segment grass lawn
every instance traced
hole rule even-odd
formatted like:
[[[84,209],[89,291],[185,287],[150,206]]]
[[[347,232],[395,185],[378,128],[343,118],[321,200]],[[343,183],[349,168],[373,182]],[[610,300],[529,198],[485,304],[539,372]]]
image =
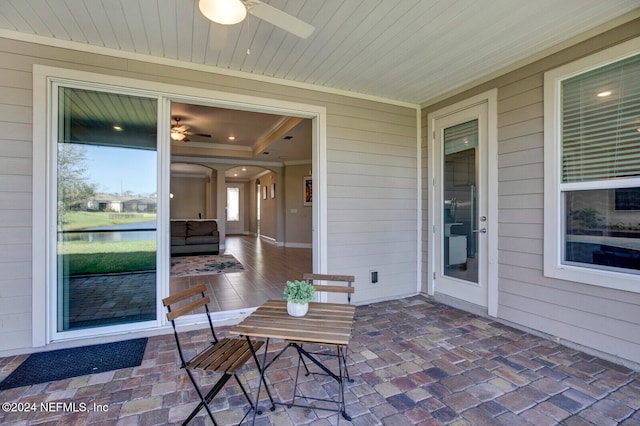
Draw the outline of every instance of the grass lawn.
[[[65,231],[72,230],[77,230],[130,223],[142,222],[147,221],[151,221],[156,219],[156,213],[126,213],[98,212],[79,211],[75,212],[68,212],[64,214],[64,219],[63,228]]]
[[[156,240],[146,240],[144,241],[108,242],[67,241],[58,246],[58,253],[64,265],[67,275],[90,274],[99,274],[124,272],[156,270]]]

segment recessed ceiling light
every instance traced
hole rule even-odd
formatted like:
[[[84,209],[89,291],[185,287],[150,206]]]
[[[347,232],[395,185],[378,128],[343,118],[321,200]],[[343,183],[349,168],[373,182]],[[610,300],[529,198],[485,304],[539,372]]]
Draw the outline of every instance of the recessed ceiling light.
[[[247,170],[246,167],[244,167],[240,169],[243,171],[243,172]]]
[[[234,177],[237,177],[239,175],[236,173],[234,173]]]
[[[119,125],[113,125],[113,129],[116,131],[123,131],[123,128]]]
[[[612,93],[613,92],[607,90],[598,93],[597,96],[602,98],[603,97],[607,97],[611,95]]]
[[[235,140],[235,136],[230,136],[229,135],[228,140],[233,141]]]

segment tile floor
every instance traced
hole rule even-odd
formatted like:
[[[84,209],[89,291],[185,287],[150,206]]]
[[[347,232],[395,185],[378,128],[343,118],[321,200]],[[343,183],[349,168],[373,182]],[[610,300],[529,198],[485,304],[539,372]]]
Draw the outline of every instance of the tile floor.
[[[233,254],[243,265],[246,271],[239,273],[231,273],[195,276],[187,276],[171,277],[171,294],[176,293],[203,283],[212,299],[211,308],[213,312],[248,308],[258,306],[270,299],[282,298],[284,284],[287,280],[301,279],[304,273],[312,271],[312,249],[279,247],[274,244],[255,237],[245,236],[227,236],[224,253]]]
[[[406,425],[640,425],[640,373],[480,317],[415,296],[410,298],[358,307],[352,341],[349,348],[350,372],[355,381],[346,385],[347,412],[354,418],[350,423],[327,411],[279,407],[258,417],[256,425],[331,425],[340,424],[401,426]],[[161,425],[179,423],[197,403],[186,374],[178,368],[173,336],[150,337],[142,366],[0,392],[0,403],[86,403],[90,411],[69,412],[69,406],[51,404],[58,411],[0,412],[0,425],[64,424],[75,425]],[[220,425],[235,424],[242,418],[245,406],[238,387],[232,380],[211,404]],[[267,376],[277,397],[290,394],[295,356],[291,353],[274,364]],[[302,385],[302,391],[332,395],[338,390],[335,383],[323,376],[310,376]],[[0,359],[0,380],[9,374],[26,356]],[[241,376],[255,391],[258,373],[249,363]],[[195,345],[204,338],[203,332],[195,331],[189,333]],[[211,423],[201,413],[191,424],[198,425]],[[212,384],[216,376],[204,378]],[[224,336],[226,328],[218,331]]]

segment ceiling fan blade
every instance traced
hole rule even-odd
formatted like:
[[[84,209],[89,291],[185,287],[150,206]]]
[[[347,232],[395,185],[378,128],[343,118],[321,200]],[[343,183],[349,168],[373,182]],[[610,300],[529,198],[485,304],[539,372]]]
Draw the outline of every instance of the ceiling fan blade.
[[[209,134],[199,133],[186,131],[182,133],[186,134],[184,135],[195,136],[211,138],[211,135]]]
[[[211,21],[209,31],[209,46],[212,50],[217,51],[222,51],[226,47],[228,31],[228,26],[222,25]]]
[[[314,32],[315,28],[311,25],[295,17],[269,5],[256,0],[245,0],[245,4],[249,13],[258,18],[268,22],[293,34],[301,38],[306,39]]]

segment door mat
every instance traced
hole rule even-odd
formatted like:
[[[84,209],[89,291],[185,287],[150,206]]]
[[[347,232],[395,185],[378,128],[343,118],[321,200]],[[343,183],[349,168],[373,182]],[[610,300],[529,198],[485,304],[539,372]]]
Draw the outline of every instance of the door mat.
[[[203,255],[187,256],[171,257],[171,276],[189,276],[241,272],[245,271],[243,265],[232,255],[227,254],[223,255]]]
[[[32,354],[0,384],[0,390],[4,390],[41,383],[60,380],[85,375],[125,368],[139,366],[142,361],[148,338],[141,338],[126,341],[57,350]]]

